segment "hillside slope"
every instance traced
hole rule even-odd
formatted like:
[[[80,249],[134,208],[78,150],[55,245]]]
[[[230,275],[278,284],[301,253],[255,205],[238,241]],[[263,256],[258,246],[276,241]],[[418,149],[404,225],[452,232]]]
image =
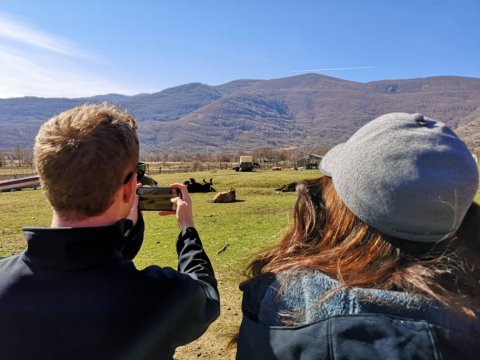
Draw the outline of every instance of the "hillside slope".
[[[0,100],[0,148],[10,148],[14,146],[31,146],[36,132],[41,123],[53,115],[73,106],[87,102],[111,101],[127,108],[138,119],[142,151],[151,152],[247,151],[263,147],[299,147],[305,150],[320,146],[330,146],[345,140],[357,129],[370,120],[384,113],[397,111],[410,112],[419,112],[447,123],[466,139],[471,146],[477,148],[479,128],[480,102],[480,79],[448,76],[401,80],[386,80],[367,83],[359,83],[316,74],[305,74],[297,76],[268,80],[239,80],[216,86],[194,83],[177,86],[157,93],[132,96],[112,94],[89,98],[69,99],[18,98]]]

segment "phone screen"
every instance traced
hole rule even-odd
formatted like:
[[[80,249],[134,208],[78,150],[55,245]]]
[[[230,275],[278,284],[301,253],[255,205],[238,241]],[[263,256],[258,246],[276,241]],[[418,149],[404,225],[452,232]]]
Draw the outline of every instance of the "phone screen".
[[[149,211],[173,211],[173,205],[171,199],[180,195],[177,189],[173,189],[169,187],[141,187],[136,191],[139,196],[139,209]]]

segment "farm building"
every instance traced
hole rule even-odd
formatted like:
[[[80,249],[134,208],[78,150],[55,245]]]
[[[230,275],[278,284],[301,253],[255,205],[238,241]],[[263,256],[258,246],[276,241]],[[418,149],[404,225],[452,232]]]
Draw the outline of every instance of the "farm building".
[[[322,158],[322,156],[313,154],[309,154],[306,156],[302,157],[297,160],[297,167],[299,167],[307,169],[318,169],[319,164]]]

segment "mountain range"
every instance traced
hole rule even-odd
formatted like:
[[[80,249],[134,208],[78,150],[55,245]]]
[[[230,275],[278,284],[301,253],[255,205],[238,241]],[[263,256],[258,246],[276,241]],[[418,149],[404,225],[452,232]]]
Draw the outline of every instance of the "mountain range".
[[[397,80],[386,80],[361,83],[315,74],[306,74],[297,76],[268,80],[238,80],[216,86],[194,83],[177,86],[155,93],[130,96],[114,94],[72,99],[64,98],[42,98],[32,97],[0,99],[0,149],[9,149],[17,146],[31,147],[40,125],[50,117],[71,107],[84,103],[113,102],[124,108],[137,118],[142,152],[181,153],[231,152],[248,151],[264,147],[283,148],[299,148],[305,151],[315,148],[329,146],[344,141],[360,127],[373,118],[388,112],[418,112],[448,124],[467,142],[472,151],[480,151],[480,79],[450,76]]]

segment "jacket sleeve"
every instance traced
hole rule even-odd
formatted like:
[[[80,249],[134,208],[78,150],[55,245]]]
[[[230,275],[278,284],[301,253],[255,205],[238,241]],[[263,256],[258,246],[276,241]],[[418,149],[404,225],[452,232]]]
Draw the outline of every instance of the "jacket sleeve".
[[[195,228],[191,227],[185,229],[179,234],[176,245],[178,256],[178,271],[185,274],[198,281],[199,284],[205,294],[206,301],[205,306],[205,312],[202,318],[212,321],[218,317],[220,310],[219,294],[217,286],[217,281],[215,277],[212,265],[204,249],[198,233]]]

